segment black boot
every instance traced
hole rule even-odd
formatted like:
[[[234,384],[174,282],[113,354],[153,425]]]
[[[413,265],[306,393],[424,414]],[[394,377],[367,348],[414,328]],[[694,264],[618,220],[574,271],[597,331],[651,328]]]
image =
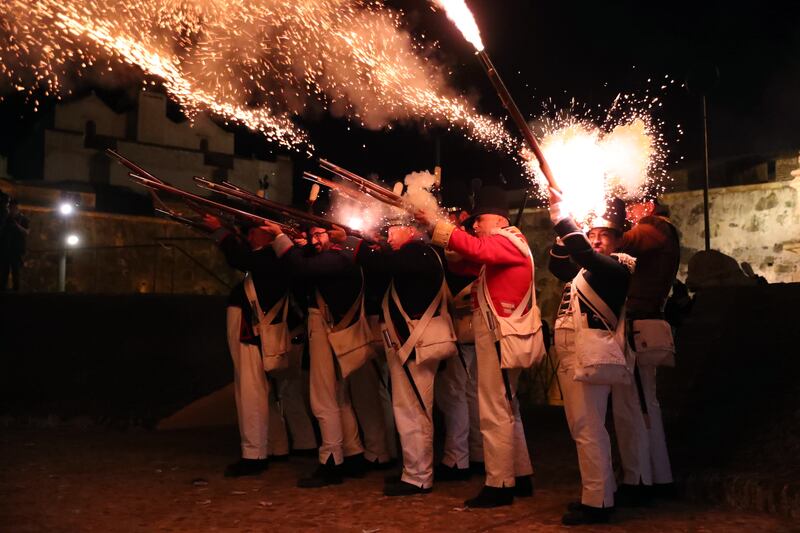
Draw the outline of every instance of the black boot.
[[[298,480],[297,485],[298,488],[318,488],[330,485],[342,484],[343,465],[335,465],[332,456],[327,463],[319,465],[315,471],[309,477]]]
[[[224,472],[224,477],[234,477],[258,475],[267,469],[269,464],[268,459],[249,459],[241,458],[238,461],[227,466]]]
[[[471,472],[469,468],[459,468],[456,466],[449,466],[442,464],[438,464],[434,469],[434,479],[437,481],[462,481],[467,480],[471,477]]]
[[[570,510],[562,516],[562,524],[567,525],[577,525],[609,523],[611,513],[613,512],[613,508],[599,508],[580,504],[576,508],[573,504],[569,504]]]
[[[397,483],[385,483],[383,494],[390,497],[401,496],[406,496],[431,493],[432,488],[424,488],[399,480]]]
[[[514,497],[530,497],[534,495],[534,490],[533,479],[531,475],[527,476],[519,476],[515,478]]]
[[[363,478],[366,474],[368,468],[368,464],[362,452],[361,454],[352,455],[344,458],[342,474],[344,477],[355,478]]]
[[[644,507],[652,504],[652,496],[650,487],[643,485],[620,484],[617,489],[614,499],[615,504],[620,507]]]
[[[474,508],[491,508],[510,505],[513,503],[514,491],[514,487],[504,487],[500,488],[484,486],[477,496],[464,502],[465,507]]]

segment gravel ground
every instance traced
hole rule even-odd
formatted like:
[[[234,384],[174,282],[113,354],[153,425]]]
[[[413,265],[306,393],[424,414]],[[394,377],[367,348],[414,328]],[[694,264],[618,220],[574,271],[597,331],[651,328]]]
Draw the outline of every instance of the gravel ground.
[[[437,484],[432,494],[396,499],[382,496],[383,472],[372,472],[362,479],[350,480],[336,487],[303,490],[295,488],[296,478],[314,468],[314,458],[293,457],[287,462],[273,463],[268,471],[257,477],[232,479],[221,476],[225,465],[237,456],[238,436],[234,428],[161,432],[142,430],[121,431],[94,427],[6,428],[0,437],[0,532],[162,531],[185,532],[212,531],[354,531],[361,532],[422,531],[553,531],[565,529],[559,523],[566,503],[574,499],[579,491],[574,449],[562,436],[530,438],[537,472],[535,496],[498,510],[464,510],[463,500],[476,494],[483,480]],[[603,527],[581,527],[580,531],[694,531],[798,531],[796,525],[773,515],[748,513],[717,506],[670,501],[648,509],[618,510],[611,525]]]

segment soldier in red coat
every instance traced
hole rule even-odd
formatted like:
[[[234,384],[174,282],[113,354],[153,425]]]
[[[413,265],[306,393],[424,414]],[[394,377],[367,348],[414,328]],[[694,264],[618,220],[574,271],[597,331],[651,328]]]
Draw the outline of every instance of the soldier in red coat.
[[[515,498],[533,495],[532,470],[516,395],[518,379],[522,368],[530,366],[543,352],[540,315],[535,300],[532,257],[526,240],[518,229],[510,226],[505,191],[496,187],[484,187],[478,193],[471,219],[465,226],[474,228],[475,236],[445,220],[437,220],[430,213],[416,212],[416,219],[432,229],[432,243],[460,256],[460,261],[448,261],[448,268],[454,272],[478,277],[473,294],[473,327],[475,332],[478,378],[478,400],[481,433],[483,437],[486,475],[485,485],[477,496],[464,502],[467,507],[488,508],[511,504]],[[514,322],[516,335],[509,335],[506,326]]]

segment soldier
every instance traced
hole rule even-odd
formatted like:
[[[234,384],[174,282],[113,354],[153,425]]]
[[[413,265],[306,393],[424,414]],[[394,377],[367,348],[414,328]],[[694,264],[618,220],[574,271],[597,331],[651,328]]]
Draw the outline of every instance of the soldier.
[[[352,374],[350,380],[351,399],[363,435],[366,459],[371,469],[384,470],[395,467],[397,454],[396,435],[389,388],[389,374],[384,347],[380,332],[381,326],[381,303],[392,277],[385,272],[364,270],[365,282],[364,290],[365,302],[365,311],[374,335],[373,346],[377,356]],[[347,239],[342,245],[358,246],[358,240]]]
[[[609,436],[605,426],[606,413],[611,384],[623,382],[630,377],[618,329],[631,275],[633,259],[617,252],[621,246],[624,221],[624,205],[620,200],[612,205],[603,217],[594,217],[587,236],[564,209],[560,194],[551,189],[550,214],[558,238],[550,253],[550,271],[561,280],[567,282],[555,325],[555,349],[558,362],[558,377],[564,399],[565,412],[571,435],[576,443],[582,483],[581,501],[569,504],[568,511],[561,519],[565,526],[607,522],[614,506],[615,481],[613,471]]]
[[[319,466],[310,477],[299,479],[299,488],[313,488],[342,483],[343,476],[362,477],[366,467],[363,448],[354,411],[350,400],[348,376],[375,355],[369,344],[371,337],[362,335],[365,329],[369,333],[363,311],[363,277],[350,252],[345,251],[331,240],[330,233],[343,231],[314,226],[309,228],[308,235],[311,246],[310,250],[295,245],[277,224],[266,224],[263,228],[276,236],[272,246],[294,277],[306,284],[308,303],[308,327],[310,362],[310,393],[311,409],[319,423],[322,441],[319,451]]]
[[[674,365],[674,346],[671,329],[664,316],[664,307],[678,269],[680,257],[680,245],[678,233],[663,211],[657,215],[658,206],[656,198],[651,196],[627,206],[628,219],[635,226],[623,235],[622,250],[636,258],[636,269],[632,277],[626,305],[627,335],[629,347],[636,352],[636,363],[633,383],[629,386],[617,386],[612,389],[614,419],[624,476],[616,497],[618,505],[635,505],[647,503],[651,496],[674,497],[674,486],[660,408],[656,395],[656,365]]]
[[[387,246],[362,244],[358,247],[357,260],[369,273],[385,272],[390,274],[392,281],[382,303],[383,327],[392,386],[392,400],[395,422],[400,437],[403,460],[403,470],[399,479],[388,479],[383,492],[388,496],[400,496],[430,493],[433,485],[433,411],[434,379],[440,358],[455,355],[455,338],[447,309],[442,261],[434,250],[422,241],[417,229],[398,220],[392,222],[388,230]],[[442,326],[446,329],[444,338],[437,326]]]
[[[458,355],[440,366],[435,382],[435,401],[441,412],[445,427],[445,439],[441,463],[435,468],[435,480],[442,481],[468,479],[473,472],[483,473],[483,444],[480,432],[477,393],[477,373],[474,331],[472,327],[472,314],[471,295],[475,276],[456,274],[446,264],[445,277],[447,283],[449,303],[458,345]],[[452,223],[459,225],[470,216],[465,210],[451,210],[449,216]],[[453,253],[445,252],[446,257]]]
[[[467,507],[488,508],[511,504],[515,498],[533,495],[532,468],[516,396],[517,382],[522,368],[528,367],[544,354],[541,333],[541,322],[533,288],[533,259],[525,238],[518,229],[510,226],[506,194],[501,188],[488,186],[479,190],[473,215],[464,225],[474,229],[474,236],[445,220],[437,220],[429,213],[419,211],[414,215],[422,223],[431,227],[433,243],[461,257],[460,261],[448,261],[449,268],[455,272],[479,276],[473,294],[473,327],[475,332],[478,379],[478,403],[483,441],[486,476],[485,485],[477,496],[464,502]]]
[[[288,457],[289,443],[286,428],[288,423],[295,450],[316,448],[316,439],[303,397],[300,373],[302,342],[284,348],[292,353],[284,358],[267,356],[261,347],[257,314],[263,309],[271,311],[275,309],[269,322],[275,324],[287,321],[288,301],[287,289],[289,276],[269,245],[272,240],[271,235],[256,228],[251,228],[246,241],[237,234],[222,227],[219,220],[207,214],[204,221],[226,258],[230,266],[248,274],[245,280],[234,288],[230,296],[227,313],[228,342],[234,366],[234,386],[242,449],[242,458],[225,469],[225,476],[256,475],[268,467],[267,457]],[[279,361],[285,363],[286,369],[270,368],[284,365],[270,364]],[[290,315],[294,325],[299,325],[298,317]]]

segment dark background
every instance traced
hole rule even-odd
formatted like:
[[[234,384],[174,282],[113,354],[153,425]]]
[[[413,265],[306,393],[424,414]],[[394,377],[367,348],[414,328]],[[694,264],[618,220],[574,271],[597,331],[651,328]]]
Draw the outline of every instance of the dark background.
[[[701,92],[709,93],[710,152],[713,159],[752,154],[767,156],[800,148],[800,66],[797,60],[800,50],[800,7],[795,3],[777,2],[737,3],[718,1],[643,2],[634,0],[550,2],[539,0],[468,0],[480,26],[486,48],[525,115],[540,115],[544,103],[550,101],[549,107],[567,107],[572,99],[592,107],[608,107],[619,92],[660,96],[663,106],[654,116],[665,124],[670,168],[698,163],[702,156]],[[432,169],[439,153],[446,188],[455,181],[466,183],[473,178],[504,182],[509,188],[523,185],[520,170],[507,155],[494,153],[454,132],[407,123],[388,131],[368,131],[353,127],[343,120],[320,116],[301,119],[320,154],[364,175],[375,173],[391,183],[413,170]],[[433,12],[427,0],[386,0],[387,5],[403,10],[408,30],[439,40],[438,60],[453,67],[452,86],[477,98],[478,108],[497,117],[506,116],[469,46],[442,12]],[[37,120],[33,106],[14,94],[0,105],[0,150],[8,154],[16,140]],[[274,155],[275,147],[242,129],[236,129],[238,154]],[[130,92],[101,89],[99,95],[118,108],[127,106]],[[657,90],[666,75],[678,82],[664,92]],[[297,156],[298,171],[315,164]],[[692,93],[679,86],[688,79]],[[308,185],[300,181],[299,196]],[[44,101],[42,110],[53,103]],[[678,135],[678,123],[685,133]]]

